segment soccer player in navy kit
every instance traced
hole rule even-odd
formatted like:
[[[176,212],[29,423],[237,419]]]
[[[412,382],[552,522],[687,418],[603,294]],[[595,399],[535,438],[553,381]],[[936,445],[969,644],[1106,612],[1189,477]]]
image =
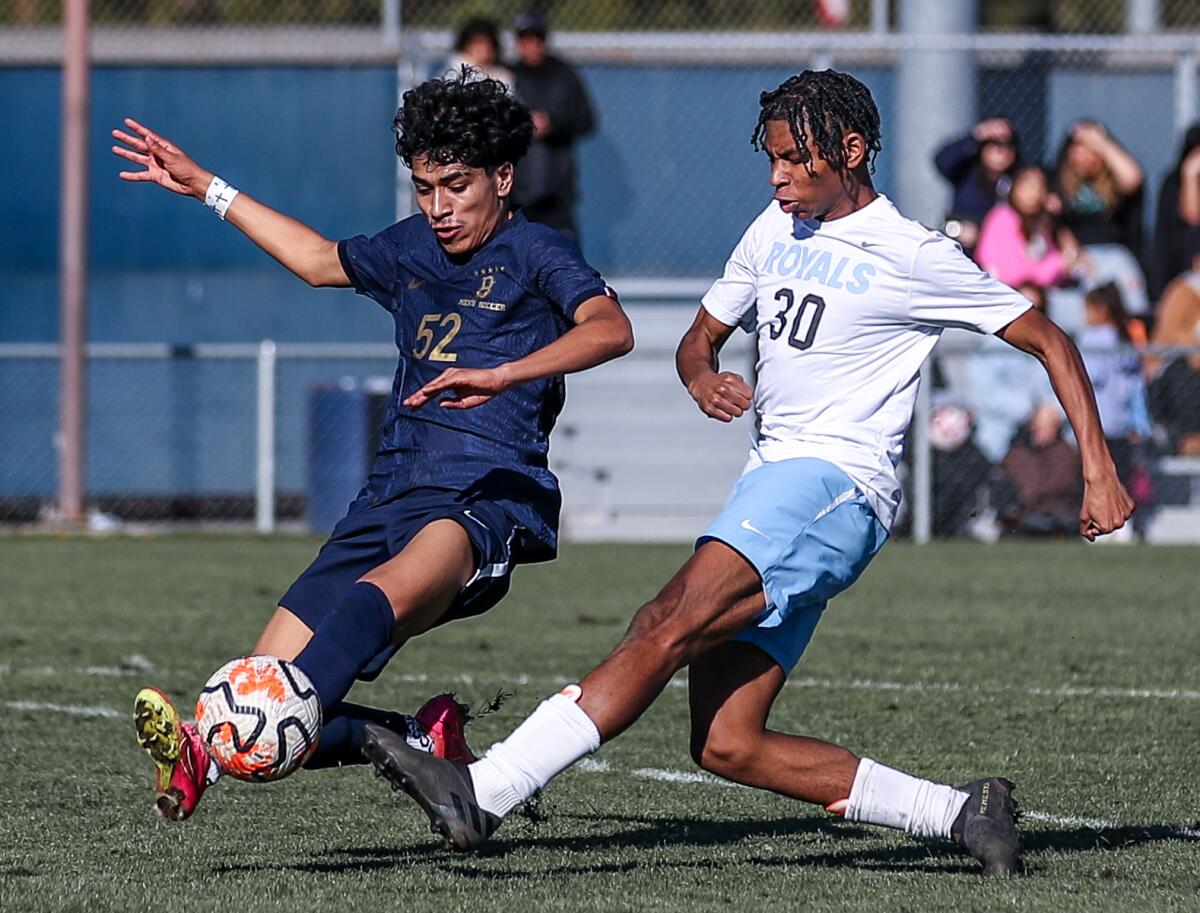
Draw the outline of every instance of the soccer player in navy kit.
[[[133,120],[115,132],[115,153],[144,168],[119,174],[126,181],[151,182],[200,200],[313,287],[351,287],[390,310],[400,357],[381,443],[366,484],[315,559],[284,595],[253,650],[289,660],[309,678],[321,699],[324,726],[309,768],[361,762],[361,727],[372,720],[405,732],[408,719],[343,701],[356,678],[372,679],[405,641],[439,623],[487,611],[505,594],[514,565],[554,558],[561,493],[547,465],[548,437],[564,401],[564,374],[586,369],[629,352],[633,343],[630,325],[610,289],[569,239],[554,230],[529,222],[509,205],[515,164],[528,149],[533,129],[529,110],[496,81],[459,76],[425,83],[406,93],[394,123],[398,154],[411,169],[420,212],[378,233],[335,242],[227,185],[169,141]],[[174,820],[189,816],[216,770],[201,739],[159,691],[144,688],[135,701],[136,735],[158,766],[156,810]],[[459,710],[447,697],[432,712],[433,748],[441,757],[463,755]]]

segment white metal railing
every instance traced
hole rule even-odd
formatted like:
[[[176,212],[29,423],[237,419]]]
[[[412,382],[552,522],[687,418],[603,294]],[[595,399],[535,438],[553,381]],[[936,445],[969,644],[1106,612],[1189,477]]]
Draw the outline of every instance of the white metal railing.
[[[85,348],[89,366],[98,361],[168,361],[182,359],[240,361],[253,366],[254,386],[254,525],[260,533],[272,533],[277,526],[276,495],[279,490],[277,456],[279,449],[277,418],[280,392],[277,383],[280,364],[294,358],[321,361],[392,362],[396,348],[389,344],[294,344],[264,340],[258,343],[176,345],[91,343]],[[933,533],[932,510],[935,483],[929,425],[931,401],[931,362],[924,366],[912,425],[911,482],[912,535],[917,542],[928,542]],[[638,388],[637,398],[652,396],[645,391],[647,380],[662,389],[652,395],[668,397],[677,385],[672,366],[674,350],[657,339],[592,379],[587,373],[574,381],[580,385],[585,378],[595,388]],[[620,425],[626,412],[601,395],[570,420],[572,430],[563,429],[560,456],[569,455],[570,472],[603,470],[602,458],[590,453],[590,446],[567,443],[568,436],[598,433],[595,426],[603,426],[603,438],[621,437]],[[689,402],[676,414],[665,419],[660,430],[664,440],[670,440],[682,429],[706,439],[723,431],[700,420]],[[589,509],[600,515],[610,512],[612,502],[622,500],[627,513],[653,511],[666,516],[679,509],[668,504],[640,505],[629,501],[631,496],[602,487]],[[58,344],[0,344],[0,363],[25,360],[55,361],[59,356]],[[1162,475],[1200,478],[1200,458],[1167,456],[1158,458],[1155,466]],[[723,492],[731,482],[746,446],[734,443],[728,465],[714,466],[706,487]],[[934,359],[986,358],[1014,354],[1003,350],[974,351],[949,349],[935,353]],[[1200,348],[1171,347],[1140,350],[1137,354],[1167,357],[1200,353]],[[685,525],[698,510],[694,505],[679,513]],[[641,428],[645,417],[630,413],[626,419]],[[624,380],[613,372],[623,364],[630,373]],[[591,462],[577,465],[576,455],[586,454]],[[20,455],[8,451],[3,459],[16,460]],[[634,497],[647,497],[644,485]]]
[[[979,32],[967,34],[917,34],[874,29],[850,31],[667,31],[555,32],[554,45],[579,63],[655,65],[678,63],[793,63],[820,55],[845,63],[870,61],[886,64],[893,56],[912,51],[944,52],[964,51],[1017,61],[1024,53],[1105,55],[1108,63],[1162,60],[1200,52],[1200,33],[1167,31],[1139,34],[1049,34],[1034,32]],[[390,64],[409,54],[431,61],[446,58],[456,36],[447,29],[398,29],[387,20],[383,27],[369,26],[93,26],[93,63],[110,64]],[[0,27],[0,66],[58,65],[62,58],[62,29],[51,26]]]

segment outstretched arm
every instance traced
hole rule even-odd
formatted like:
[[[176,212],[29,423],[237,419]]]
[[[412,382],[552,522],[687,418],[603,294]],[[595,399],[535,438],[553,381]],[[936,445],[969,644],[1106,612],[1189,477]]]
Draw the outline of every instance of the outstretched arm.
[[[347,287],[351,284],[340,262],[336,244],[302,223],[270,208],[239,191],[224,218],[236,226],[261,248],[311,286]],[[119,177],[130,182],[152,182],[176,193],[203,201],[214,175],[197,164],[172,142],[130,118],[125,118],[125,124],[133,133],[113,129],[112,134],[122,145],[113,145],[112,152],[144,168],[144,170],[119,172]]]
[[[753,390],[740,375],[733,372],[720,372],[718,353],[735,328],[717,320],[702,306],[693,323],[681,340],[676,353],[677,373],[691,396],[703,412],[710,417],[727,423],[740,416],[752,405]]]
[[[1086,121],[1076,125],[1072,132],[1072,137],[1077,141],[1093,149],[1105,162],[1111,171],[1118,190],[1124,196],[1131,195],[1141,188],[1144,178],[1144,174],[1137,160],[1109,135],[1106,129],[1097,122]]]
[[[1080,517],[1080,534],[1090,540],[1121,527],[1133,512],[1134,503],[1119,480],[1105,440],[1091,384],[1077,348],[1066,334],[1036,309],[1030,309],[996,334],[1006,342],[1038,358],[1046,368],[1057,397],[1072,425],[1080,450],[1085,488]]]
[[[629,320],[615,299],[601,294],[580,303],[574,314],[574,326],[556,340],[520,359],[488,369],[450,368],[405,399],[403,405],[410,408],[420,408],[443,393],[450,392],[437,403],[441,408],[466,409],[483,404],[511,387],[546,377],[582,371],[628,353],[633,348],[633,334]]]

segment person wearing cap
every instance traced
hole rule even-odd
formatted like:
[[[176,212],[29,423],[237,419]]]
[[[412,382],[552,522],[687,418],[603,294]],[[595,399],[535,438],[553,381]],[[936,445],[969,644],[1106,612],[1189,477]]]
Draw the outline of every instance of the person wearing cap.
[[[536,13],[527,13],[517,18],[514,27],[518,59],[512,68],[514,76],[513,91],[533,111],[534,139],[528,155],[518,166],[513,196],[529,220],[549,225],[574,239],[579,239],[573,209],[577,194],[574,143],[594,129],[595,118],[588,94],[576,70],[561,58],[549,52],[547,44],[548,27],[545,17]]]

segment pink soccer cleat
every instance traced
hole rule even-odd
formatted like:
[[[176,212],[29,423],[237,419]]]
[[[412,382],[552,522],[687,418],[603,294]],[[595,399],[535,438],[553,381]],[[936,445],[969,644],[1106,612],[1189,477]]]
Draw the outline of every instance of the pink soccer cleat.
[[[184,723],[170,700],[157,688],[144,688],[136,695],[134,711],[135,732],[138,742],[156,764],[156,790],[155,813],[170,820],[179,821],[186,819],[194,812],[208,784],[212,760],[193,723]]]
[[[465,736],[465,727],[470,717],[469,707],[458,702],[448,692],[431,697],[416,713],[415,718],[424,729],[433,743],[431,754],[442,759],[468,764],[477,760],[468,745]]]

